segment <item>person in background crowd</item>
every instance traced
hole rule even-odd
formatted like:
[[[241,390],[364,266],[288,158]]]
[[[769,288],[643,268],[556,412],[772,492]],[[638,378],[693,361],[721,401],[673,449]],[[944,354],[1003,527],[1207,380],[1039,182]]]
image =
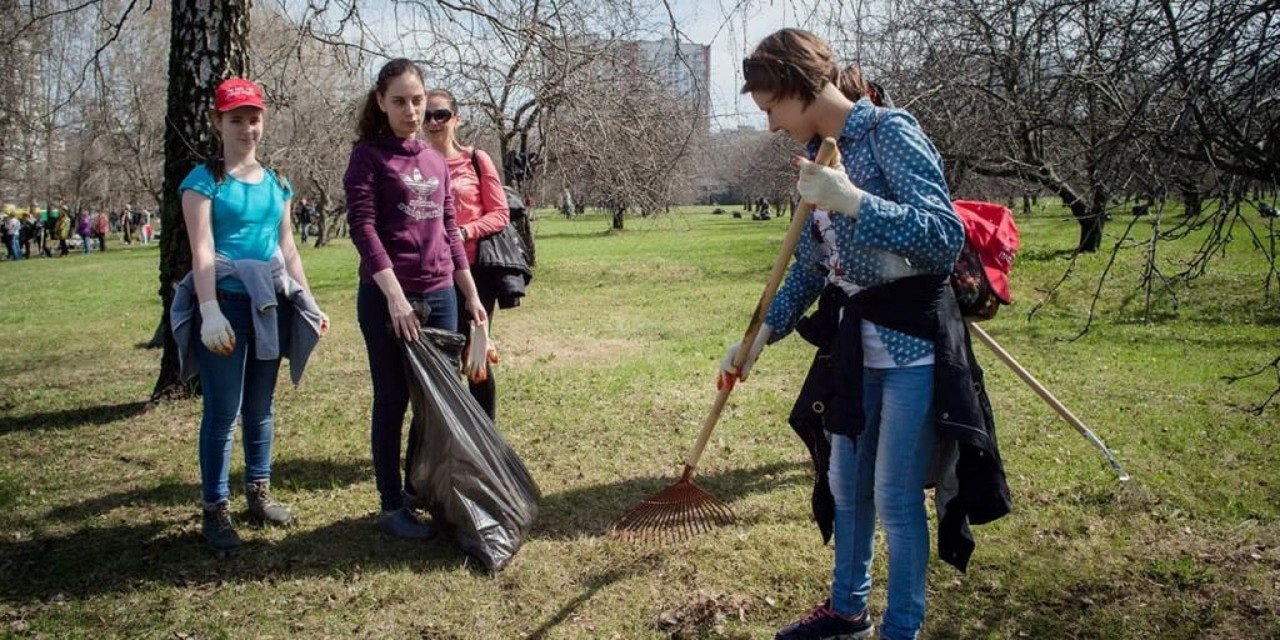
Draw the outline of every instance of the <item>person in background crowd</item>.
[[[139,213],[141,221],[141,235],[144,246],[149,245],[154,237],[154,230],[152,224],[152,215],[150,211],[144,208]]]
[[[53,226],[53,234],[59,243],[59,257],[66,257],[69,253],[69,245],[68,240],[71,236],[73,223],[72,220],[72,213],[63,205],[60,209],[49,212]]]
[[[418,540],[433,538],[438,531],[412,513],[413,495],[405,493],[400,471],[401,441],[409,394],[401,340],[417,340],[421,323],[414,305],[427,307],[426,326],[456,332],[458,316],[455,286],[462,292],[470,319],[482,323],[487,317],[470,272],[463,244],[457,230],[449,170],[444,158],[419,138],[427,101],[424,72],[412,61],[401,58],[386,62],[366,96],[357,119],[357,136],[344,177],[349,232],[360,256],[357,316],[367,349],[373,393],[371,417],[371,446],[376,483],[380,499],[379,527],[394,536]],[[412,453],[417,447],[416,433],[410,429],[404,467],[412,468]]]
[[[76,228],[76,232],[81,240],[82,252],[86,255],[90,253],[91,249],[90,242],[93,229],[93,219],[89,210],[86,208],[80,212]]]
[[[22,245],[24,257],[29,259],[31,256],[31,241],[37,239],[41,232],[42,226],[32,213],[28,211],[23,218],[21,231],[22,239]]]
[[[309,201],[304,197],[299,200],[298,216],[298,225],[302,243],[308,242],[309,227],[314,219],[315,213],[314,207]]]
[[[6,213],[0,222],[0,226],[3,230],[3,238],[9,260],[21,260],[20,246],[21,222],[14,214]]]
[[[482,238],[502,232],[509,223],[510,214],[498,171],[491,158],[482,150],[460,146],[455,134],[461,121],[456,100],[448,90],[434,89],[428,92],[423,125],[432,148],[444,155],[448,166],[458,228],[469,265],[476,261],[479,242]],[[478,383],[469,380],[470,392],[491,419],[496,419],[497,392],[491,364],[487,363],[486,379]],[[478,295],[491,325],[498,295],[489,281],[477,281]],[[467,335],[468,315],[461,314],[458,321],[458,331]]]
[[[118,226],[122,234],[122,242],[127,245],[132,245],[132,237],[134,230],[134,213],[130,204],[126,204],[119,217]]]
[[[93,237],[97,239],[100,252],[106,252],[106,240],[111,231],[109,216],[105,210],[99,210],[95,216],[92,232]]]

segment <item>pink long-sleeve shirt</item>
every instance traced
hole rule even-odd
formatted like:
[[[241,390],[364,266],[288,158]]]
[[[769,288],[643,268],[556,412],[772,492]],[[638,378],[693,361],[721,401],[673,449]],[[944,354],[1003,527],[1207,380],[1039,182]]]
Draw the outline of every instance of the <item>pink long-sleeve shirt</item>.
[[[476,260],[478,241],[482,238],[500,232],[508,225],[510,216],[505,195],[497,169],[488,154],[480,150],[471,149],[446,160],[449,169],[456,212],[457,225],[466,231],[465,251],[469,265]],[[476,174],[471,153],[480,168],[480,176]]]

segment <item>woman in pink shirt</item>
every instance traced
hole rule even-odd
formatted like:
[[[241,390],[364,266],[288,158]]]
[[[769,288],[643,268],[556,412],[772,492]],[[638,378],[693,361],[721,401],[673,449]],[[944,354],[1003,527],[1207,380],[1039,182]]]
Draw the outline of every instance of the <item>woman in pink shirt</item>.
[[[444,156],[448,167],[456,220],[469,264],[475,264],[478,243],[481,238],[503,231],[509,222],[509,211],[500,176],[491,158],[482,150],[462,146],[456,139],[456,129],[460,121],[456,99],[448,90],[434,89],[427,93],[427,104],[423,116],[423,124],[429,145]],[[470,382],[470,391],[491,419],[496,417],[496,385],[491,368],[482,382]],[[491,324],[498,293],[486,279],[476,278],[476,288]],[[458,330],[465,334],[469,317],[459,316]]]

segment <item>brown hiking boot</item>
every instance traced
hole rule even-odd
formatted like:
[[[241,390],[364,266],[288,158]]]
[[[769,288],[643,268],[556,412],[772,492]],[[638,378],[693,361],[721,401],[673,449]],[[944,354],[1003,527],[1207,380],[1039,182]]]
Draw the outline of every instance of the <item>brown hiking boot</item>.
[[[246,485],[246,493],[249,514],[255,519],[261,522],[274,525],[283,526],[291,524],[293,519],[291,512],[283,505],[274,499],[269,492],[269,480],[259,480],[251,482]]]

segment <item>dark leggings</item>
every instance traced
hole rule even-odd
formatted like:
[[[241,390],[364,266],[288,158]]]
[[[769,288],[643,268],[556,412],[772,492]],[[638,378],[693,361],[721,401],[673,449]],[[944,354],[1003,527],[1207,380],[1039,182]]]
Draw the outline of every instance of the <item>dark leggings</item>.
[[[404,418],[409,402],[409,394],[403,349],[392,332],[386,299],[376,284],[360,283],[357,297],[357,317],[367,348],[373,391],[373,401],[371,423],[371,448],[377,488],[380,496],[381,507],[385,512],[403,507],[400,457]],[[407,296],[411,303],[424,301],[430,308],[426,326],[456,331],[457,307],[453,289],[448,287],[422,296]],[[404,477],[408,476],[417,442],[415,431],[410,428],[404,465]]]
[[[486,361],[487,375],[485,381],[478,383],[468,382],[470,392],[481,407],[492,420],[496,421],[497,395],[493,366]],[[494,313],[496,306],[496,293],[492,292],[480,287],[477,282],[479,298],[486,312],[491,333],[494,321]],[[454,289],[458,301],[458,316],[457,323],[458,331],[468,336],[471,318],[465,306],[465,299],[460,290]]]

